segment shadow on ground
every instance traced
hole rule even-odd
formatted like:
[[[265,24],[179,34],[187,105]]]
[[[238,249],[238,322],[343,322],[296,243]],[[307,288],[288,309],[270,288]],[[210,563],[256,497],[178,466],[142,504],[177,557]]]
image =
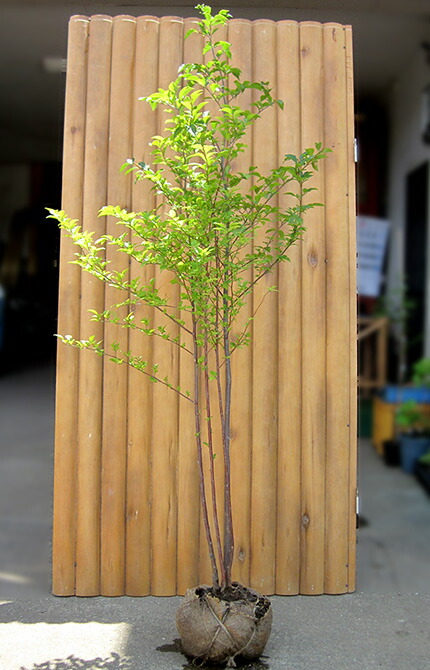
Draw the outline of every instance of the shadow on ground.
[[[262,658],[252,661],[241,658],[236,658],[235,660],[237,668],[242,668],[245,670],[269,670],[269,666]],[[212,670],[225,670],[226,665],[219,666],[215,664],[206,665],[202,662],[200,664],[198,660],[190,661],[182,666],[182,670],[196,670],[196,668],[209,668]],[[162,652],[168,652],[183,653],[182,650],[181,640],[177,638],[170,644],[166,644],[156,647],[156,650]]]
[[[90,660],[85,660],[72,655],[64,659],[56,659],[40,663],[41,664],[35,664],[29,668],[22,667],[21,670],[132,670],[132,660],[115,653],[112,653],[109,657],[105,658],[98,657]]]

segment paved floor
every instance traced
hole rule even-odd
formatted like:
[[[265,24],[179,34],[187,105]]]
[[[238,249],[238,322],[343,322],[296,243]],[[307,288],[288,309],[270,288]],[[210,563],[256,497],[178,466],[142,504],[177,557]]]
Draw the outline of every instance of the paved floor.
[[[357,577],[358,591],[364,593],[413,593],[430,594],[430,498],[412,475],[406,474],[399,468],[386,467],[369,442],[361,440],[359,452],[359,487],[361,495],[361,513],[364,523],[358,533],[358,572]]]
[[[178,650],[173,622],[178,598],[92,598],[88,599],[66,598],[46,598],[37,601],[0,605],[0,669],[6,670],[195,670],[196,666],[188,663]],[[273,598],[274,622],[271,636],[261,659],[247,666],[247,670],[427,670],[430,666],[430,596],[410,596],[355,594],[347,596]],[[211,670],[220,670],[218,665]]]
[[[30,598],[50,594],[50,561],[53,449],[54,407],[54,370],[47,366],[0,377],[0,599],[15,598]]]
[[[54,598],[49,595],[50,527],[53,453],[54,372],[49,367],[5,375],[0,381],[0,670],[68,670],[89,669],[120,670],[177,670],[188,667],[175,645],[172,621],[177,599],[145,598],[92,599]],[[386,468],[367,441],[362,441],[360,449],[361,514],[366,523],[359,532],[358,594],[340,597],[274,598],[275,625],[267,650],[267,656],[248,669],[330,670],[334,668],[365,670],[373,668],[424,670],[430,667],[430,499],[412,477],[395,468]]]

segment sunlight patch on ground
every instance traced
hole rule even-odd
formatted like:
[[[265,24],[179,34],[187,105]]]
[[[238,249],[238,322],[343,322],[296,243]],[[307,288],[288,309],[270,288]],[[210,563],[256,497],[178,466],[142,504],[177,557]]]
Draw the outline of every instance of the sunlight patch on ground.
[[[103,624],[98,622],[53,624],[43,623],[30,624],[14,622],[4,624],[0,624],[0,669],[10,670],[31,669],[50,660],[59,659],[66,659],[71,656],[86,661],[97,658],[110,656],[112,651],[125,656],[125,646],[127,642],[129,624],[124,623],[110,624]]]
[[[31,583],[31,580],[27,577],[20,575],[12,573],[6,572],[0,572],[0,581],[3,581],[11,583],[22,584],[27,584]]]

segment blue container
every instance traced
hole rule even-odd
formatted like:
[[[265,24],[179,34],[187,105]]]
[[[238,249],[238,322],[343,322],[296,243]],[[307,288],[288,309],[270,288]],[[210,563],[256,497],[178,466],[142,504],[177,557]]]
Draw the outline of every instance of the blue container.
[[[381,392],[381,399],[388,403],[401,403],[406,401],[413,400],[420,404],[430,403],[430,388],[426,387],[410,387],[386,386]]]
[[[427,452],[430,448],[430,437],[424,436],[416,436],[404,434],[400,436],[400,448],[401,464],[402,470],[409,474],[413,474],[415,469],[416,464],[419,458]]]

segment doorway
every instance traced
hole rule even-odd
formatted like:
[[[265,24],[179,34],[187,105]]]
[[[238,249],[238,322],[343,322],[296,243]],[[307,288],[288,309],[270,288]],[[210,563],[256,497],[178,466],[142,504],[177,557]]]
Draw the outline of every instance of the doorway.
[[[427,231],[429,187],[429,165],[427,161],[407,175],[406,192],[406,219],[405,242],[405,273],[407,288],[407,299],[414,301],[414,308],[407,324],[407,339],[408,343],[407,358],[408,371],[412,364],[424,355],[424,344],[426,297],[425,293],[427,270]]]

